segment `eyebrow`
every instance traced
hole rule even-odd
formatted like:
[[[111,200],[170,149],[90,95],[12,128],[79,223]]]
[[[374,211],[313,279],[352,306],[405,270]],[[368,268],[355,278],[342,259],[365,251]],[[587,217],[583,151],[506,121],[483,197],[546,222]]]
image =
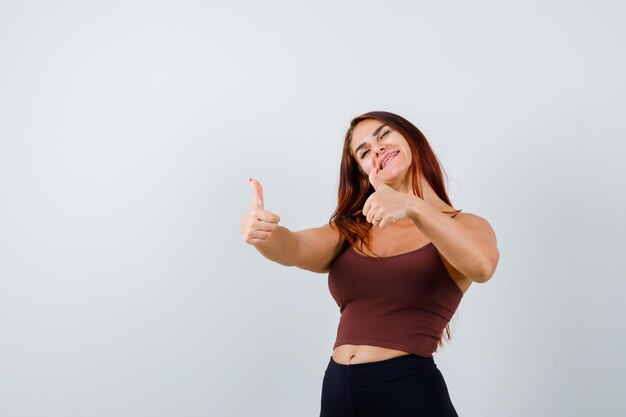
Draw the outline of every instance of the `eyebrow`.
[[[372,132],[372,136],[377,136],[383,127],[387,126],[386,122],[385,124],[383,124],[377,128]],[[367,144],[365,141],[358,145],[354,151],[354,155],[357,156],[358,156],[358,152],[361,148]]]

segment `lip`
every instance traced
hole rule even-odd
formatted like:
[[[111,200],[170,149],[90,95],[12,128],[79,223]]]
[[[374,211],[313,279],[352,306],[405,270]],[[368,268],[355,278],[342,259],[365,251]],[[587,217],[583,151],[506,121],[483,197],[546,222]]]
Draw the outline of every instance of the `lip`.
[[[382,169],[382,165],[383,161],[387,158],[388,155],[393,154],[398,152],[398,150],[394,150],[392,151],[388,151],[381,157],[379,162],[377,165],[378,170]]]

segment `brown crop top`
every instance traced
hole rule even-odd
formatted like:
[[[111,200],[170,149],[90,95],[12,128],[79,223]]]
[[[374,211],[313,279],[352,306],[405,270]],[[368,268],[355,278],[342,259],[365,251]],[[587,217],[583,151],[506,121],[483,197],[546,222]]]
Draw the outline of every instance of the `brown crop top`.
[[[420,248],[406,253],[378,259],[357,253],[350,245],[334,260],[329,269],[328,282],[330,293],[340,308],[341,314],[335,343],[333,349],[342,344],[363,344],[400,350],[429,358],[437,349],[438,342],[446,325],[451,320],[464,294],[450,276],[435,245],[431,242]]]

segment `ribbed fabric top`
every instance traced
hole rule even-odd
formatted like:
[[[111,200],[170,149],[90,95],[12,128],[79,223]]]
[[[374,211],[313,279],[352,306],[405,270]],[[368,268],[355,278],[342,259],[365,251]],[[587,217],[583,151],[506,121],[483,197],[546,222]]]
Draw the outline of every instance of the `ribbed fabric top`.
[[[340,308],[341,315],[335,343],[333,349],[342,344],[363,344],[400,350],[425,357],[431,357],[436,350],[438,342],[446,325],[450,321],[464,294],[450,276],[435,246],[431,243],[410,252],[378,259],[359,254],[349,245],[332,263],[329,270],[328,283],[330,292]]]

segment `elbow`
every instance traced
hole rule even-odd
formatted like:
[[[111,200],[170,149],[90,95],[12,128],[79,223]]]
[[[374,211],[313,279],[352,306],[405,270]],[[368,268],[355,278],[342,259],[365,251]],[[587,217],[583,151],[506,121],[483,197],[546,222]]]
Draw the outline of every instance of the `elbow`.
[[[493,275],[493,271],[489,269],[485,269],[482,273],[475,276],[473,280],[475,282],[480,284],[485,283],[490,280]]]
[[[480,283],[485,283],[490,280],[495,273],[499,259],[499,252],[496,248],[495,250],[488,260],[483,263],[483,267],[480,272],[474,279],[475,282]]]

